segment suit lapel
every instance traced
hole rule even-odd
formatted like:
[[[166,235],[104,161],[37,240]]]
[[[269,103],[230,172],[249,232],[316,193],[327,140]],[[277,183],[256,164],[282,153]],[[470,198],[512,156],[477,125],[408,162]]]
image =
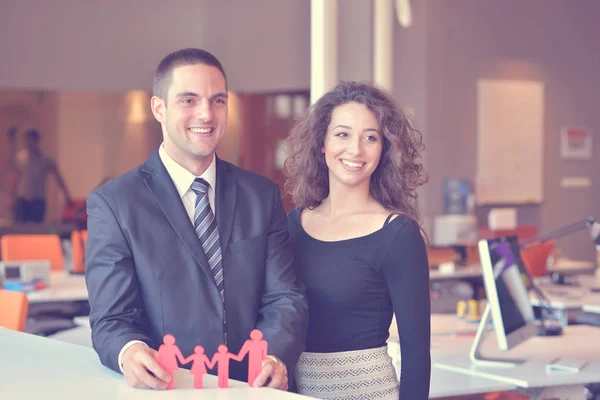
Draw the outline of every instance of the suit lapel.
[[[226,254],[231,237],[233,222],[235,214],[236,194],[236,185],[234,177],[232,173],[230,164],[221,160],[217,156],[216,181],[216,194],[215,198],[217,226],[219,231],[222,253]]]
[[[142,167],[142,171],[145,173],[144,182],[155,197],[161,209],[167,218],[170,224],[192,254],[195,260],[210,279],[210,281],[214,281],[207,261],[198,238],[173,182],[156,151]]]

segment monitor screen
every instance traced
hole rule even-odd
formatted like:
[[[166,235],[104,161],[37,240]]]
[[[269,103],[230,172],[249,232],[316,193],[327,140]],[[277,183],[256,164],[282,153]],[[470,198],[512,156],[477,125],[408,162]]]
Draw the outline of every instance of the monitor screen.
[[[520,256],[520,248],[517,238],[513,236],[479,241],[479,248],[485,287],[492,314],[493,322],[499,346],[503,350],[507,350],[536,333],[534,314],[528,295],[528,287],[530,283],[530,278]]]
[[[20,278],[20,266],[18,265],[12,265],[8,264],[4,266],[4,275],[6,280],[19,280]]]

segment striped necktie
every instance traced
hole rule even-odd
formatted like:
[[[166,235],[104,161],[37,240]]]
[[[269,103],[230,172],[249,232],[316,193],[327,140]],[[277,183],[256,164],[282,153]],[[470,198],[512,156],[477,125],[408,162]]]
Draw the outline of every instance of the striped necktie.
[[[222,300],[224,299],[224,288],[223,275],[222,256],[218,230],[216,220],[214,214],[211,209],[208,196],[208,182],[201,178],[196,178],[191,186],[192,191],[197,195],[196,199],[194,215],[194,225],[196,233],[200,241],[211,270]]]

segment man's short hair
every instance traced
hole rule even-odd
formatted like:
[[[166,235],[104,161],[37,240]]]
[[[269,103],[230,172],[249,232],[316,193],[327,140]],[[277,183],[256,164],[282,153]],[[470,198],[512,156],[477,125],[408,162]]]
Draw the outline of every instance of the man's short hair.
[[[29,139],[31,139],[37,142],[38,141],[40,140],[40,136],[39,132],[35,129],[31,129],[25,133],[25,137]]]
[[[219,60],[212,54],[205,50],[194,48],[185,48],[171,53],[164,57],[160,62],[155,72],[153,84],[153,95],[166,100],[167,92],[172,80],[172,71],[177,67],[184,65],[196,65],[201,64],[215,67],[221,72],[227,85],[227,80],[225,72]]]

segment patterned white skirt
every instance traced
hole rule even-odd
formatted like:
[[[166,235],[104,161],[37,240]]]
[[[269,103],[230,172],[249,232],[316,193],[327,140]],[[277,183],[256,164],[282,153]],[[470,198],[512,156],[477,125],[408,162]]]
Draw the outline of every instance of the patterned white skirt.
[[[373,399],[398,400],[399,396],[399,385],[396,373],[391,359],[387,353],[387,345],[379,348],[333,353],[316,353],[304,352],[300,357],[294,374],[297,385],[298,393],[321,399],[350,399],[355,400],[362,399],[369,400]]]

